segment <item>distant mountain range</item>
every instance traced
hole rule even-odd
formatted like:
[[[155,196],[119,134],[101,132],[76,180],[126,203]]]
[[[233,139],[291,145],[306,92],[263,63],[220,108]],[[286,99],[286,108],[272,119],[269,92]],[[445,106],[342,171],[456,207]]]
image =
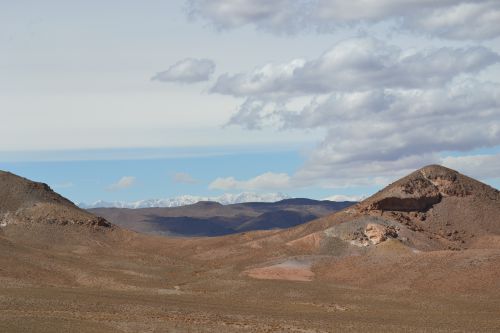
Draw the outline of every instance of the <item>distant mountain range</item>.
[[[132,209],[120,208],[100,208],[88,209],[91,213],[102,217],[119,226],[139,232],[153,234],[169,236],[218,236],[254,230],[279,229],[299,225],[317,218],[331,214],[354,204],[354,202],[343,202],[321,201],[303,198],[294,198],[281,200],[276,202],[248,202],[224,205],[218,202],[208,201],[199,201],[194,204],[175,207],[157,207]]]
[[[116,201],[110,202],[100,200],[90,204],[84,203],[76,203],[79,207],[84,209],[103,208],[126,208],[133,209],[158,207],[165,208],[177,207],[189,205],[202,201],[208,201],[217,202],[224,205],[252,202],[275,202],[291,198],[287,195],[282,193],[268,193],[262,194],[247,192],[236,194],[230,194],[230,193],[219,196],[210,197],[185,195],[172,198],[160,199],[153,199],[141,200],[133,202]]]

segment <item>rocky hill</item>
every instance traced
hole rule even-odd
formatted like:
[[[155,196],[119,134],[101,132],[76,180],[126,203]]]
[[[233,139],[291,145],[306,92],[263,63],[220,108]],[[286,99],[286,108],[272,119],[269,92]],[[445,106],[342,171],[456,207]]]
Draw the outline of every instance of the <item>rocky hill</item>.
[[[56,193],[46,184],[31,181],[8,172],[0,171],[0,227],[5,228],[13,225],[26,224],[76,225],[95,227],[101,227],[106,228],[112,225],[104,219],[94,215],[79,208],[70,201]]]
[[[500,194],[498,190],[443,166],[431,165],[418,170],[392,184],[358,204],[302,225],[285,230],[247,235],[231,241],[226,240],[226,247],[210,252],[210,261],[217,257],[221,260],[248,263],[245,274],[258,279],[276,279],[310,281],[319,279],[357,286],[377,288],[397,288],[417,290],[446,290],[460,290],[500,288],[499,282],[494,277],[499,271],[497,267],[500,247]]]
[[[357,208],[360,213],[375,216],[382,215],[385,219],[395,221],[410,230],[425,234],[431,240],[437,240],[447,248],[460,249],[473,245],[478,237],[493,235],[500,235],[500,192],[492,187],[450,169],[440,166],[432,165],[423,168],[392,184],[361,203]]]
[[[314,239],[316,243],[308,245],[327,251],[330,242],[344,241],[351,245],[373,245],[389,238],[397,239],[404,246],[421,251],[447,249],[463,249],[487,244],[485,239],[491,236],[500,235],[500,192],[492,187],[443,166],[431,165],[418,170],[388,186],[360,203],[335,214],[317,220],[288,232],[295,240],[291,243],[304,245]]]

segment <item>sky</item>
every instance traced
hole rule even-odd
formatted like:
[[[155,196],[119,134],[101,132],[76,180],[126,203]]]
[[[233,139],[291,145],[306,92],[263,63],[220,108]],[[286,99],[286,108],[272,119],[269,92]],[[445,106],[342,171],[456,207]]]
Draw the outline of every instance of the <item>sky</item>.
[[[427,164],[442,164],[500,188],[500,2],[493,0],[327,0],[267,1],[263,0],[77,1],[0,1],[0,168],[45,183],[75,202],[128,201],[186,195],[216,196],[225,193],[253,192],[260,193],[280,192],[296,197],[325,198],[335,196],[357,199],[368,195],[400,177]]]

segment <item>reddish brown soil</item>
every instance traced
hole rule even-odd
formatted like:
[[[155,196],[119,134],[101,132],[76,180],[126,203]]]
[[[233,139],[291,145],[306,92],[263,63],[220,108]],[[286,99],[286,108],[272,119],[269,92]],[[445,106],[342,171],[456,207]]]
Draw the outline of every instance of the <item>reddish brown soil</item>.
[[[2,179],[15,188],[14,194],[4,189],[0,198],[0,212],[7,224],[0,228],[0,332],[55,332],[68,331],[91,332],[352,332],[366,331],[375,332],[495,332],[500,330],[500,208],[498,191],[448,169],[431,165],[403,179],[354,207],[292,229],[254,232],[215,238],[174,239],[142,235],[111,226],[80,210],[42,185],[32,185],[26,180],[3,174]],[[384,235],[382,242],[374,242],[373,232]]]

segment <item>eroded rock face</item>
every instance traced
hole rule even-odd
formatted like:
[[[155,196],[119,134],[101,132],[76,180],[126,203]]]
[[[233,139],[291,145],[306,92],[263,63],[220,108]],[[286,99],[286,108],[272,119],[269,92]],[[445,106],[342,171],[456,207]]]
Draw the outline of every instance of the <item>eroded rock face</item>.
[[[398,238],[398,228],[394,226],[387,226],[375,223],[368,223],[364,229],[357,230],[353,235],[351,242],[351,244],[359,246],[363,246],[376,245],[381,243],[385,241],[389,238]]]
[[[386,234],[386,229],[384,226],[376,224],[368,224],[364,232],[370,242],[375,245],[380,243],[386,240],[387,239]]]
[[[392,226],[386,226],[378,224],[370,223],[366,227],[364,232],[371,244],[376,245],[390,238],[398,238],[398,233],[396,227]]]

